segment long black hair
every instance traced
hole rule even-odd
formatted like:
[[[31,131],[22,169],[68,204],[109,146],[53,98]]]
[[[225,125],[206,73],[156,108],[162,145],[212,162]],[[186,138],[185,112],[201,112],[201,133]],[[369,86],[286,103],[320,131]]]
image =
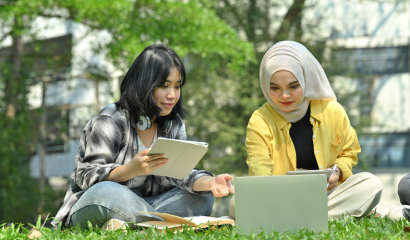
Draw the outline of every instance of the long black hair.
[[[165,116],[160,116],[161,108],[155,102],[153,95],[155,89],[164,85],[168,77],[176,67],[180,73],[181,79],[181,87],[185,84],[186,76],[185,67],[177,54],[171,49],[161,44],[154,44],[145,48],[138,56],[126,74],[121,84],[120,91],[121,95],[119,101],[115,102],[116,106],[128,111],[132,121],[137,122],[140,116],[146,116],[151,119],[156,116],[156,121],[160,126],[167,120],[175,120],[178,114],[183,119],[185,119],[187,112],[182,99],[182,94],[169,115]]]

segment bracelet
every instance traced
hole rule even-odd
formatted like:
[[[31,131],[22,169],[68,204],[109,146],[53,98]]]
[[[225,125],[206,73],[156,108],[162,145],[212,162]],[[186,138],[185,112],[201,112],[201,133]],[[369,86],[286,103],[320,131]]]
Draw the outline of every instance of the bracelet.
[[[337,166],[335,171],[339,178],[340,178],[340,172],[338,167]],[[331,168],[335,165],[333,165],[328,168]]]

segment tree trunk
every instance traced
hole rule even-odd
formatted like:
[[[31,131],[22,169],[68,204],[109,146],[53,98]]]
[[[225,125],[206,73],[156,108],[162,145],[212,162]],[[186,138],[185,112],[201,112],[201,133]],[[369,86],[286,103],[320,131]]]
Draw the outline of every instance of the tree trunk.
[[[40,119],[39,133],[40,145],[40,180],[39,178],[40,184],[40,189],[44,189],[46,185],[46,176],[45,172],[46,168],[46,153],[45,149],[46,147],[47,133],[46,129],[47,123],[47,109],[45,103],[46,98],[47,84],[46,78],[44,75],[42,78],[42,111]]]
[[[255,43],[256,41],[256,34],[255,29],[258,16],[255,16],[257,10],[256,4],[256,0],[251,0],[249,4],[249,7],[247,11],[247,24],[244,25],[246,34],[249,42]]]
[[[278,30],[274,39],[275,41],[276,42],[287,39],[289,36],[293,27],[294,32],[293,32],[295,42],[296,41],[301,41],[301,37],[303,32],[301,26],[301,22],[302,20],[305,0],[295,0],[293,4],[289,9],[284,18],[279,29]]]
[[[11,49],[10,62],[12,70],[11,76],[7,79],[6,84],[6,102],[7,106],[6,113],[6,117],[10,118],[14,118],[16,114],[18,87],[20,82],[21,60],[22,55],[23,51],[23,46],[21,34],[19,30],[19,20],[15,18],[14,22],[15,22],[13,31],[12,32],[12,44]]]

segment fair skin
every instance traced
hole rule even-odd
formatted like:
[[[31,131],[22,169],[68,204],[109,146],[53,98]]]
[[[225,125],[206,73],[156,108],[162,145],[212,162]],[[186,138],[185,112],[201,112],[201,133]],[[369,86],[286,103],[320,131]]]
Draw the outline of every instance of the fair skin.
[[[129,163],[120,166],[112,170],[103,180],[110,180],[125,181],[133,178],[137,176],[147,175],[159,168],[168,163],[168,159],[163,155],[165,154],[148,155],[149,149],[138,153],[133,157]],[[180,72],[175,68],[165,81],[164,85],[154,90],[153,96],[156,104],[162,109],[160,115],[163,116],[170,114],[173,108],[180,98],[181,85]],[[220,197],[227,196],[230,192],[234,194],[234,188],[231,183],[232,176],[228,174],[221,174],[216,177],[206,176],[201,177],[195,181],[193,188],[194,191],[212,191],[215,197]],[[144,146],[150,146],[154,139],[155,133],[157,130],[157,123],[153,122],[152,127],[148,130],[141,130],[137,129],[137,133]]]
[[[291,72],[287,71],[279,71],[272,75],[270,82],[270,96],[273,102],[282,110],[286,112],[290,112],[296,109],[302,101],[304,96],[303,95],[303,90],[298,80]],[[339,178],[341,178],[341,171],[338,167],[335,173],[332,177],[328,179],[329,186],[328,187],[328,191],[331,190],[337,186]],[[327,169],[332,169],[331,167]]]
[[[339,167],[336,167],[335,173],[328,179],[328,181],[329,185],[327,190],[329,191],[335,188],[338,184],[339,179],[342,179],[342,173]],[[331,167],[327,168],[328,169],[333,169],[332,165]]]
[[[298,80],[291,72],[287,71],[279,71],[272,75],[270,82],[270,96],[274,103],[282,110],[286,112],[290,112],[296,109],[296,107],[300,104],[303,99],[303,91]]]

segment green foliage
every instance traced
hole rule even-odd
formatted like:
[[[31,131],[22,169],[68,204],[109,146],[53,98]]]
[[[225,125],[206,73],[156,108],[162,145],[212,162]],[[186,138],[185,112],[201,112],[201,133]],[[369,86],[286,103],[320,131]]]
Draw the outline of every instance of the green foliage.
[[[50,0],[22,0],[20,1],[0,1],[0,22],[2,29],[0,33],[0,43],[6,35],[13,37],[13,47],[16,40],[22,36],[26,37],[33,42],[33,52],[29,55],[24,52],[21,56],[13,55],[5,61],[10,65],[2,67],[0,86],[0,93],[5,93],[0,100],[0,126],[3,130],[0,134],[0,139],[3,144],[0,149],[2,155],[0,183],[0,204],[7,207],[0,214],[0,221],[30,221],[38,214],[50,211],[52,215],[56,213],[56,206],[62,205],[57,199],[62,195],[45,188],[41,193],[36,181],[29,177],[29,159],[33,156],[38,136],[39,117],[43,110],[36,111],[28,109],[27,97],[28,91],[27,86],[34,83],[28,81],[30,73],[47,69],[60,67],[54,59],[41,53],[44,46],[39,39],[35,17],[67,19],[85,25],[89,33],[100,31],[112,34],[110,38],[97,38],[93,47],[96,53],[103,53],[120,69],[127,70],[140,52],[148,45],[154,43],[163,43],[174,49],[187,65],[190,65],[188,84],[184,91],[188,98],[192,96],[198,104],[192,112],[204,109],[202,113],[211,114],[219,109],[213,118],[220,118],[222,111],[229,111],[228,117],[234,121],[224,118],[214,124],[230,127],[219,136],[206,121],[201,121],[205,114],[191,114],[189,118],[192,123],[198,122],[199,125],[190,137],[209,139],[218,136],[209,155],[219,160],[218,154],[225,151],[227,141],[234,141],[233,148],[244,154],[243,141],[245,122],[235,121],[237,109],[230,109],[229,106],[239,106],[240,99],[236,99],[231,105],[226,105],[219,97],[233,90],[232,86],[236,85],[235,89],[241,91],[238,84],[246,75],[246,67],[250,62],[254,62],[254,52],[252,44],[239,39],[237,32],[217,16],[213,10],[205,7],[198,1],[164,1],[146,0],[142,1],[76,0],[72,1]],[[10,96],[18,98],[16,115],[12,118],[4,118]],[[40,60],[44,63],[40,69],[29,68]],[[21,67],[11,64],[13,57],[22,63]],[[200,104],[202,98],[210,99],[209,103]],[[11,93],[7,93],[7,87],[16,88]],[[218,95],[214,97],[214,88]],[[225,157],[223,161],[231,159]],[[52,48],[48,45],[46,50]],[[206,131],[205,135],[199,133]]]
[[[161,233],[152,228],[146,229],[140,232],[129,229],[125,230],[107,231],[91,227],[83,230],[73,229],[60,232],[60,231],[44,228],[40,230],[43,235],[42,239],[148,239],[242,239],[337,239],[408,239],[410,235],[404,231],[404,226],[409,224],[407,220],[397,221],[393,221],[386,218],[379,218],[372,217],[368,218],[349,218],[345,220],[329,220],[329,233],[315,233],[307,229],[303,229],[298,231],[291,231],[280,233],[273,230],[268,230],[258,234],[251,234],[247,235],[239,234],[236,228],[227,228],[216,230],[207,230],[200,232],[186,229],[182,232],[174,234],[169,231]],[[11,224],[0,228],[0,239],[25,239],[30,230],[21,224]],[[41,225],[39,221],[37,225]]]
[[[0,163],[0,207],[0,222],[32,222],[39,212],[51,212],[56,213],[57,208],[62,203],[59,201],[63,196],[60,191],[55,191],[48,187],[41,192],[37,181],[29,176],[29,160],[32,153],[32,143],[34,131],[33,130],[33,117],[37,112],[28,109],[27,98],[27,90],[24,84],[18,86],[17,92],[21,92],[17,98],[18,114],[12,119],[5,117],[5,104],[4,95],[0,99],[0,127],[3,131],[0,131],[0,156],[2,156]],[[10,76],[8,63],[0,66],[1,73],[0,77],[0,92],[5,92],[5,81]],[[26,77],[23,73],[21,77]]]
[[[197,167],[205,167],[211,171],[220,172],[226,171],[242,173],[246,170],[244,141],[246,124],[251,114],[260,104],[254,91],[249,92],[249,86],[258,87],[257,78],[251,79],[247,71],[249,64],[256,63],[254,56],[254,46],[250,43],[240,39],[237,32],[224,21],[217,16],[214,10],[204,7],[210,2],[206,1],[163,1],[159,4],[153,0],[149,0],[133,2],[129,1],[118,1],[114,4],[110,1],[98,1],[98,5],[91,1],[87,1],[82,4],[75,2],[64,2],[58,3],[71,11],[72,17],[76,21],[86,24],[92,29],[103,29],[111,33],[113,38],[96,40],[94,47],[95,52],[104,52],[116,66],[125,71],[128,69],[138,54],[147,46],[154,43],[163,43],[175,50],[185,63],[188,71],[188,80],[183,89],[183,97],[188,106],[190,112],[187,122],[189,138],[211,142],[211,147],[203,162]],[[242,94],[250,94],[251,98],[242,98]]]
[[[0,162],[0,205],[2,206],[0,212],[0,220],[4,222],[15,221],[26,221],[30,214],[36,211],[38,198],[35,193],[38,192],[38,187],[34,184],[33,180],[28,177],[29,167],[27,160],[31,143],[31,120],[27,110],[27,106],[24,93],[18,100],[19,110],[24,113],[19,114],[12,120],[5,117],[4,96],[1,100],[0,113],[0,127],[3,131],[0,131],[0,154],[3,158]],[[5,79],[10,76],[7,71],[2,71],[2,76],[0,79],[0,92],[5,92]],[[20,91],[24,92],[24,86],[18,86]],[[9,65],[3,65],[1,69],[8,69]]]

